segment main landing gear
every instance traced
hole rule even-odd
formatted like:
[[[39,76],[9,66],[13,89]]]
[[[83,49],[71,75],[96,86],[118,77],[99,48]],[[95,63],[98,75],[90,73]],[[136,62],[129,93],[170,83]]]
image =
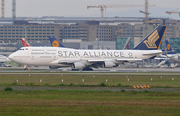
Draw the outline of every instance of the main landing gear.
[[[89,67],[86,67],[82,69],[72,69],[72,71],[93,71],[93,69]]]

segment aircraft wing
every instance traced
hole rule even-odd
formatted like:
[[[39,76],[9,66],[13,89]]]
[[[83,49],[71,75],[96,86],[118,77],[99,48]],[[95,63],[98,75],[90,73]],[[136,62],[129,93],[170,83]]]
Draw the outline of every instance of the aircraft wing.
[[[71,64],[79,61],[81,60],[55,60],[50,63],[52,64]]]
[[[129,58],[125,59],[117,59],[117,62],[123,62],[123,63],[127,62],[131,62],[142,61],[142,59],[132,58]]]
[[[109,58],[108,60],[104,59],[94,59],[92,60],[60,60],[59,59],[58,64],[71,64],[77,62],[83,62],[81,61],[85,62],[84,61],[88,63],[93,63],[102,62],[109,61]]]
[[[109,61],[107,62],[113,62],[120,63],[131,62],[142,61],[142,59],[130,58],[125,58],[123,59],[110,59],[112,60],[108,59],[97,59],[83,60],[60,60],[56,63],[61,64],[71,64],[77,62],[86,61],[88,63],[92,63],[92,64],[96,63],[105,62]]]
[[[99,62],[112,61],[109,59],[93,59],[91,60],[87,60],[88,63],[94,63]]]
[[[60,60],[59,59],[58,64],[71,64],[79,61],[81,60]]]

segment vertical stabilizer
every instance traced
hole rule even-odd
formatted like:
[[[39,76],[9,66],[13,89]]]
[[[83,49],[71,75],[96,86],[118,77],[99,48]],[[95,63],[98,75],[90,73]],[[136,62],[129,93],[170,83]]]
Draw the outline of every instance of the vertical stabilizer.
[[[57,40],[54,36],[49,36],[49,39],[52,47],[65,47],[62,43]]]
[[[133,49],[137,50],[158,50],[160,46],[164,35],[167,27],[165,26],[159,26],[157,27],[147,36]]]
[[[166,45],[166,49],[168,53],[166,54],[175,54],[172,49],[168,40],[165,40]]]
[[[128,38],[125,45],[123,49],[125,50],[129,50],[130,48],[131,37],[128,37]]]
[[[21,38],[21,40],[23,47],[31,47],[31,45],[26,41],[25,40],[24,38]],[[26,46],[25,44],[26,43]]]

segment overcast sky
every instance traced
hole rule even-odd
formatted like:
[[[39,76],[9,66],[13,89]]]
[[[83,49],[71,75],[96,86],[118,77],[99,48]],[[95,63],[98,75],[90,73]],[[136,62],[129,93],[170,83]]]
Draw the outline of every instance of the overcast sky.
[[[100,10],[99,8],[95,8],[87,9],[87,5],[92,5],[113,4],[145,4],[145,0],[16,0],[16,16],[19,17],[34,17],[49,16],[53,16],[78,17],[90,17],[88,16],[96,17],[100,17]],[[178,8],[180,8],[180,0],[149,0],[149,4],[154,4],[157,6],[155,7],[149,7],[150,17],[168,17],[176,19],[180,19],[179,14],[173,14],[169,15],[164,12],[168,11],[172,11]],[[141,13],[139,13],[140,10],[144,10],[144,7],[128,7],[126,8],[107,8],[105,13],[104,16],[107,17],[112,17],[116,16],[125,17],[141,17],[145,16]],[[12,15],[12,0],[5,0],[5,17],[11,17]],[[180,9],[179,9],[175,11],[179,11],[180,13]]]

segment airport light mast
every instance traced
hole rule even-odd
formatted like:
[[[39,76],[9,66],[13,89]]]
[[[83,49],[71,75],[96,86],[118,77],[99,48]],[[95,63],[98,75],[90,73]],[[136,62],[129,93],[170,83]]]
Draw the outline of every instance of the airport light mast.
[[[12,3],[12,19],[15,20],[16,18],[16,0],[13,0]]]

